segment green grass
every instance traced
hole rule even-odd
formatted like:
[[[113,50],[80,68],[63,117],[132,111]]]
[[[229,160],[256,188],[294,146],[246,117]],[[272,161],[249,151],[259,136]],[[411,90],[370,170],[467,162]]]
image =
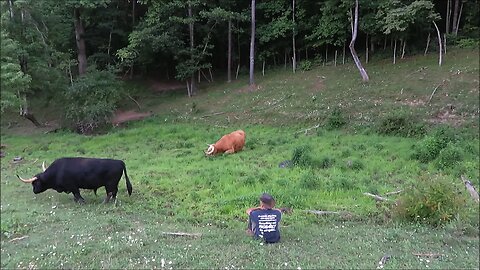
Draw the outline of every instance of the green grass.
[[[162,268],[162,258],[166,268],[294,268],[375,268],[384,254],[392,256],[384,268],[479,268],[478,204],[473,204],[465,188],[459,192],[468,200],[453,221],[438,227],[401,221],[392,216],[393,204],[377,203],[363,192],[379,194],[407,188],[421,179],[438,179],[461,186],[460,174],[467,176],[475,186],[479,187],[478,84],[478,53],[466,50],[450,51],[442,68],[437,67],[435,56],[409,58],[396,65],[375,62],[367,66],[372,82],[362,85],[352,65],[319,67],[307,72],[294,74],[280,70],[268,71],[266,77],[257,77],[258,90],[249,93],[242,82],[204,84],[198,95],[190,99],[176,92],[152,93],[139,83],[131,83],[131,92],[144,108],[155,113],[153,117],[117,128],[97,136],[83,136],[63,131],[47,134],[10,115],[2,118],[2,144],[6,144],[6,157],[1,159],[1,268]],[[128,198],[124,180],[119,184],[118,205],[102,204],[104,190],[98,190],[98,198],[90,191],[81,191],[87,205],[75,205],[72,195],[50,191],[35,195],[30,186],[20,182],[15,175],[29,177],[41,171],[42,160],[48,164],[63,156],[107,157],[125,160],[134,193]],[[278,207],[291,207],[293,211],[282,219],[282,243],[274,245],[261,245],[245,235],[246,209],[257,204],[258,196],[265,191],[275,196]],[[419,127],[429,136],[436,134],[441,120],[454,127],[455,139],[431,161],[422,164],[414,155],[426,143]],[[240,128],[247,132],[245,151],[230,155],[204,157],[203,150],[225,133]],[[401,126],[415,132],[406,137],[379,135],[377,130],[391,115],[404,117],[418,126]],[[302,211],[310,209],[349,212],[345,215],[321,217]],[[178,232],[202,233],[200,238],[165,236],[160,232]],[[39,111],[39,118],[54,120],[54,107]],[[286,160],[298,160],[298,166],[280,169],[279,164]],[[416,257],[412,253],[439,253],[439,258]],[[446,85],[438,89],[430,103],[426,104],[434,88],[444,80]],[[125,101],[122,109],[133,109],[132,101]],[[450,117],[440,119],[437,114],[449,111]],[[23,157],[22,163],[11,162],[17,156]],[[19,122],[11,128],[5,127],[13,121]],[[346,124],[337,126],[341,118]],[[392,200],[402,195],[391,195]]]

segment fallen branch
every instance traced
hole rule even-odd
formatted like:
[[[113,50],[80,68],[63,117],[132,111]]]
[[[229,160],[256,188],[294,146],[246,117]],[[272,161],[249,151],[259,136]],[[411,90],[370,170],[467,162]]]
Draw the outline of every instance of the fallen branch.
[[[429,101],[428,99],[427,104],[429,104],[431,100],[433,97],[433,96],[439,87],[443,85],[446,81],[447,80],[443,80],[441,83],[436,86],[430,96]]]
[[[8,241],[10,242],[19,241],[17,240],[22,240],[29,237],[30,236],[26,235],[25,236],[14,238]]]
[[[332,211],[314,210],[301,210],[302,212],[313,213],[311,214],[322,215],[338,214],[343,215],[351,215],[351,213],[346,211],[339,212],[337,211]]]
[[[218,115],[224,114],[228,112],[217,112],[215,113],[214,113],[206,115],[200,116],[200,118],[204,118],[213,116]]]
[[[139,109],[140,111],[141,109],[141,107],[139,103],[132,97],[127,93],[127,95],[131,100],[135,102]]]
[[[177,232],[161,232],[161,234],[165,235],[182,236],[186,236],[199,237],[203,234],[199,233],[193,233]]]
[[[404,191],[402,190],[398,190],[396,191],[385,193],[384,197],[385,196],[386,196],[398,194]]]
[[[420,257],[428,257],[435,258],[443,256],[443,254],[435,253],[411,253],[415,256]]]
[[[466,187],[472,197],[476,202],[480,202],[479,194],[478,193],[472,183],[463,175],[461,175],[461,179],[463,180]]]
[[[296,134],[304,132],[306,135],[308,131],[314,129],[318,129],[316,128],[320,127],[320,124],[318,124],[314,126],[306,129],[295,132],[294,134]]]
[[[391,257],[390,255],[384,255],[378,263],[377,269],[381,269],[385,267],[384,266],[386,263]]]
[[[373,194],[366,192],[362,194],[373,197],[376,201],[389,201],[389,199],[382,197],[378,195]]]

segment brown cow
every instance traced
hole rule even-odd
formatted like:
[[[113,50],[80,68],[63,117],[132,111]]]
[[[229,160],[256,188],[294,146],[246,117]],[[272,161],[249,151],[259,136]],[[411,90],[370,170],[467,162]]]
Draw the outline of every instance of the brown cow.
[[[208,156],[212,156],[221,153],[225,153],[229,154],[240,151],[244,148],[245,140],[246,136],[244,130],[238,130],[226,135],[225,135],[219,140],[214,144],[210,144],[208,148],[204,153]]]

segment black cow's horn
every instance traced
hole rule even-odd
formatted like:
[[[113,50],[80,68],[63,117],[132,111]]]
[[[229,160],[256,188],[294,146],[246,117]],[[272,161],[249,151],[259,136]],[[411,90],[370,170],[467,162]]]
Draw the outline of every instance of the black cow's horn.
[[[25,179],[21,178],[18,174],[17,176],[22,182],[27,183],[31,183],[35,181],[36,179],[37,181],[37,177],[34,177],[30,179]]]
[[[45,173],[46,168],[45,167],[45,160],[42,164],[42,168]]]

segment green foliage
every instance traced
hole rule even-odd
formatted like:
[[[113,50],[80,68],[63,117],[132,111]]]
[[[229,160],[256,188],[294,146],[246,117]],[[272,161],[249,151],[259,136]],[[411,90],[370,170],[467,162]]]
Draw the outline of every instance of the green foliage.
[[[440,151],[436,160],[435,159],[435,164],[438,169],[452,168],[453,167],[463,160],[463,152],[461,148],[454,145],[455,144],[449,143],[446,147],[441,150]]]
[[[440,152],[451,143],[453,144],[460,140],[456,134],[454,129],[448,126],[442,126],[435,129],[428,135],[414,146],[414,150],[413,157],[423,163],[427,163],[436,159]],[[460,150],[452,145],[450,149],[445,151],[441,160],[438,161],[437,166],[440,167],[448,167],[454,163],[460,160],[462,155]],[[444,160],[450,157],[455,159],[450,161]]]
[[[316,174],[312,171],[314,170],[308,170],[300,176],[300,180],[299,183],[300,187],[310,190],[314,190],[318,188],[320,185],[320,180]]]
[[[456,40],[455,44],[460,48],[478,48],[480,44],[480,40],[479,42],[478,38],[462,38],[457,40]]]
[[[304,167],[309,167],[313,165],[314,163],[313,159],[311,155],[311,147],[307,145],[302,145],[304,146],[299,146],[294,149],[291,160],[293,165],[295,166]]]
[[[343,114],[340,108],[336,107],[337,108],[334,108],[330,115],[327,119],[326,127],[330,130],[337,129],[341,128],[343,126],[347,123],[346,119]]]
[[[466,200],[465,195],[459,181],[454,181],[446,176],[436,175],[423,175],[414,181],[409,189],[403,192],[396,207],[394,209],[394,216],[399,219],[409,221],[424,223],[436,226],[448,223],[458,217],[464,215],[466,211],[464,207]]]
[[[94,132],[99,128],[103,128],[108,124],[120,98],[123,90],[123,86],[121,82],[117,80],[114,74],[108,71],[102,71],[94,70],[89,72],[75,81],[72,86],[68,88],[65,94],[67,102],[65,109],[66,113],[65,117],[67,121],[67,125],[81,134],[88,134]]]
[[[389,114],[382,119],[381,119],[377,127],[377,132],[380,134],[392,136],[411,137],[417,137],[425,134],[426,130],[424,125],[416,123],[415,119],[414,119],[406,113],[402,111]]]
[[[302,71],[308,71],[312,69],[313,65],[312,61],[308,60],[304,60],[299,63],[298,68]]]
[[[0,65],[1,71],[0,70],[1,95],[0,108],[2,112],[10,108],[17,108],[22,102],[20,94],[24,94],[29,89],[31,81],[31,76],[22,72],[20,66],[18,59],[20,47],[19,43],[10,38],[7,32],[2,29],[1,32],[1,61]]]

